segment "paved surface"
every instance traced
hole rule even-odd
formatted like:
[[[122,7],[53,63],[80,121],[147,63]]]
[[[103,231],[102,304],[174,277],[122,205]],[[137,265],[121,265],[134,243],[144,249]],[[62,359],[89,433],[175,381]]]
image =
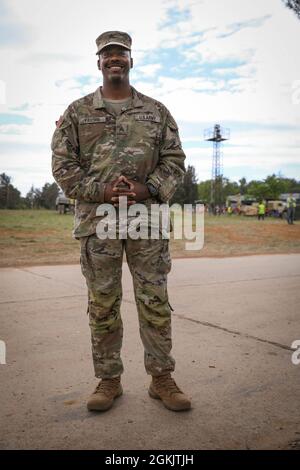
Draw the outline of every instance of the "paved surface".
[[[125,332],[123,354],[125,372],[122,379],[125,393],[108,413],[90,413],[86,410],[85,401],[97,382],[93,376],[88,321],[86,314],[86,287],[79,266],[50,266],[0,269],[0,339],[5,341],[7,349],[6,365],[0,365],[0,449],[211,449],[300,448],[300,366],[292,365],[290,348],[293,341],[300,338],[300,255],[277,255],[219,259],[200,259],[174,260],[169,282],[170,301],[174,309],[173,319],[174,355],[177,362],[175,377],[178,383],[193,398],[193,409],[185,413],[176,413],[166,410],[159,401],[150,399],[147,394],[149,379],[143,369],[143,351],[138,332],[137,316],[132,291],[131,280],[126,263],[123,270],[124,299],[122,309]]]

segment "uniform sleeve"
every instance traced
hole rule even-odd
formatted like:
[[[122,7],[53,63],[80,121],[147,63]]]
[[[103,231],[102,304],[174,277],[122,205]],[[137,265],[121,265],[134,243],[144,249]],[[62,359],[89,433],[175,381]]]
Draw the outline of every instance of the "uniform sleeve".
[[[171,115],[168,110],[162,134],[162,140],[160,145],[159,160],[158,164],[153,173],[149,175],[147,182],[152,184],[157,190],[159,199],[163,202],[168,202],[171,198],[180,184],[182,184],[184,173],[185,175],[185,165],[184,167],[185,154],[181,146],[177,124]]]
[[[52,154],[52,170],[53,176],[67,197],[82,200],[88,202],[95,202],[104,203],[104,196],[105,184],[96,181],[96,178],[88,177],[85,171],[80,164],[79,153],[78,122],[75,111],[70,106],[65,112],[62,118],[58,121],[58,125],[54,133],[51,144]]]

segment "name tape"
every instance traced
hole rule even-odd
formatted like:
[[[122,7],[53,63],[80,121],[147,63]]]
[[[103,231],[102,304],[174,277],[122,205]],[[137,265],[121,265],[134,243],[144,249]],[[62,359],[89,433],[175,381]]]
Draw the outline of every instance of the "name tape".
[[[88,124],[101,123],[105,123],[107,119],[107,117],[106,116],[103,116],[99,117],[89,117],[80,119],[79,124]]]

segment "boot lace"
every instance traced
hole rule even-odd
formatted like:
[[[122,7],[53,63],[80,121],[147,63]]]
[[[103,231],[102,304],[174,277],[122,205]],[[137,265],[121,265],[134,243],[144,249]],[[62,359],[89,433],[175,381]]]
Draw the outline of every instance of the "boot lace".
[[[120,382],[120,378],[119,377],[115,377],[117,378],[103,379],[101,381],[96,388],[94,393],[103,393],[107,396],[109,396],[115,391],[118,386]]]
[[[153,378],[156,389],[161,392],[163,391],[167,391],[171,394],[179,393],[183,393],[179,388],[173,378],[169,375],[162,375],[164,376],[159,376]]]

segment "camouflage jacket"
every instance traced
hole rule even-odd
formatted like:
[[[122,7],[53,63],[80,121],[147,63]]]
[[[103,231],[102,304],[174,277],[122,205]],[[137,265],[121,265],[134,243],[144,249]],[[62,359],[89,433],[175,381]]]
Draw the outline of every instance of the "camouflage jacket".
[[[185,170],[184,163],[185,155],[182,149],[177,126],[170,113],[163,104],[138,92],[132,87],[132,103],[117,116],[111,114],[106,110],[99,87],[95,92],[73,102],[66,110],[59,122],[52,138],[52,170],[54,178],[67,196],[76,199],[73,237],[78,238],[95,233],[99,217],[96,217],[96,209],[104,200],[105,183],[112,182],[122,174],[131,179],[143,183],[150,182],[158,191],[158,198],[150,198],[142,202],[149,207],[151,203],[168,202],[182,181]]]

